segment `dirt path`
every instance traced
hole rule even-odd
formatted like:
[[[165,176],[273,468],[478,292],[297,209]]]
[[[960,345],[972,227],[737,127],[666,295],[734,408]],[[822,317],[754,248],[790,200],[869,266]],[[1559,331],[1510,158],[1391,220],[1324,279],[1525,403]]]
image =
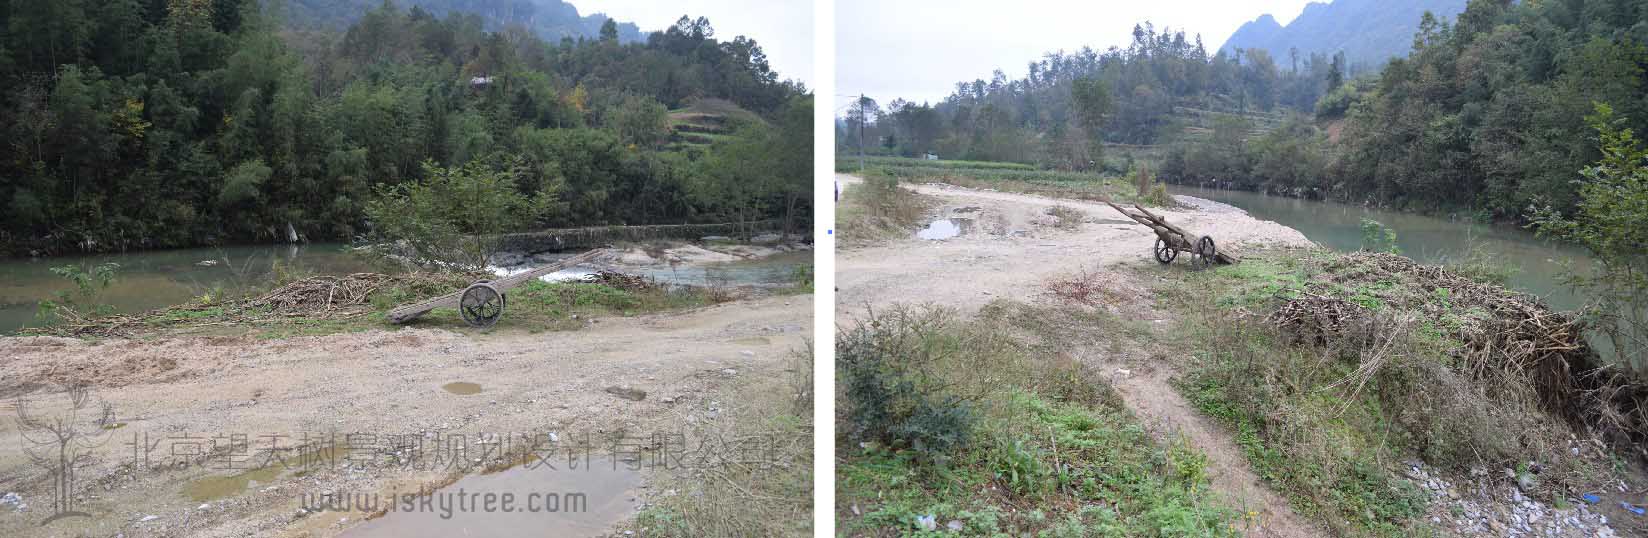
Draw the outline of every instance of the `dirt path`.
[[[362,514],[298,514],[298,494],[331,491],[384,491],[439,479],[443,473],[390,468],[284,475],[206,502],[184,493],[203,476],[231,474],[200,469],[131,472],[118,464],[133,461],[131,439],[146,434],[148,444],[186,435],[207,439],[235,434],[247,435],[255,452],[267,436],[285,436],[288,447],[305,434],[375,434],[381,447],[388,435],[434,436],[560,432],[560,436],[622,432],[641,437],[672,433],[715,418],[744,381],[783,375],[792,351],[802,349],[812,326],[811,295],[751,299],[690,311],[630,318],[604,318],[574,332],[462,334],[441,330],[414,328],[269,341],[193,337],[94,343],[52,338],[0,338],[0,458],[0,492],[22,492],[31,512],[0,511],[0,535],[72,534],[143,536],[332,536],[359,522]],[[61,520],[45,528],[37,526],[52,511],[46,476],[18,448],[25,445],[10,410],[16,394],[36,391],[30,381],[89,382],[95,395],[110,403],[123,425],[103,448],[105,461],[80,472],[78,481],[92,485],[78,507],[94,517]],[[646,398],[634,402],[606,391],[613,385],[646,391]],[[453,381],[479,384],[479,394],[459,395],[442,388]]]
[[[944,240],[904,239],[862,248],[842,249],[837,253],[838,319],[849,322],[868,308],[894,303],[928,303],[956,308],[970,314],[994,299],[1005,298],[1032,303],[1044,301],[1047,280],[1086,271],[1123,290],[1142,290],[1128,264],[1154,264],[1149,253],[1156,236],[1146,228],[1130,222],[1105,204],[929,184],[914,186],[919,193],[941,199],[940,217],[959,219],[962,235]],[[1250,536],[1307,537],[1323,533],[1293,512],[1285,500],[1260,482],[1229,433],[1198,412],[1167,383],[1175,374],[1171,365],[1144,357],[1119,356],[1104,346],[1071,350],[1074,355],[1106,372],[1131,409],[1162,439],[1182,437],[1208,455],[1212,485],[1238,508],[1258,514],[1247,530]],[[1188,230],[1213,235],[1221,247],[1236,252],[1258,246],[1304,246],[1310,243],[1300,232],[1276,223],[1258,220],[1231,207],[1193,199],[1195,207],[1157,212]],[[1057,204],[1085,212],[1086,218],[1079,228],[1060,227],[1046,211]],[[1159,320],[1168,317],[1152,308],[1140,292],[1131,294],[1140,299],[1127,310]],[[853,176],[837,176],[845,190],[860,180]]]

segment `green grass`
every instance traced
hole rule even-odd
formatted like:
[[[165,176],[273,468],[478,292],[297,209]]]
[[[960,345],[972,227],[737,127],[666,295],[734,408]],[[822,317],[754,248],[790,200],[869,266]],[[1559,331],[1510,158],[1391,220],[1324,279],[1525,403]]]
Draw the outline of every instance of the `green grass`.
[[[900,186],[897,178],[877,170],[865,175],[861,183],[846,189],[837,207],[836,226],[838,241],[845,245],[863,244],[911,234],[924,223],[937,200],[916,193]]]
[[[902,182],[929,182],[944,183],[973,188],[982,188],[1041,195],[1052,197],[1095,201],[1110,200],[1120,203],[1138,203],[1160,206],[1163,201],[1149,196],[1139,197],[1135,186],[1125,179],[1117,176],[1092,173],[1045,170],[1017,163],[1000,163],[965,161],[929,161],[918,159],[887,157],[866,158],[867,174],[894,178]],[[857,173],[856,159],[837,159],[838,171]]]
[[[494,327],[477,330],[462,320],[455,308],[438,308],[404,326],[433,327],[462,332],[521,331],[531,332],[577,330],[598,319],[689,309],[722,302],[731,298],[722,290],[693,287],[662,287],[622,289],[598,283],[532,281],[507,292],[505,312]],[[262,340],[355,332],[396,327],[385,320],[385,314],[395,307],[459,290],[470,281],[455,275],[398,281],[372,293],[365,312],[351,317],[318,313],[311,315],[286,315],[239,303],[214,300],[187,304],[150,312],[139,320],[138,332],[227,335],[251,335]],[[811,293],[811,274],[791,289],[781,290],[787,293]]]
[[[1475,468],[1496,469],[1534,460],[1547,468],[1540,478],[1583,489],[1599,475],[1589,464],[1538,447],[1561,446],[1570,431],[1534,406],[1513,399],[1492,373],[1473,375],[1454,354],[1462,345],[1458,328],[1488,319],[1488,311],[1465,303],[1456,289],[1436,286],[1425,271],[1388,274],[1375,258],[1312,250],[1249,252],[1241,263],[1193,273],[1152,266],[1138,269],[1156,284],[1157,303],[1182,320],[1176,331],[1183,346],[1181,376],[1174,385],[1199,410],[1228,426],[1256,473],[1290,500],[1295,510],[1342,536],[1410,536],[1436,533],[1423,518],[1428,496],[1400,474],[1399,462],[1415,459],[1462,477]],[[1341,301],[1348,318],[1319,334],[1276,321],[1271,314],[1290,301],[1303,305]]]
[[[879,367],[926,369],[930,381],[920,384],[968,402],[976,417],[965,442],[940,459],[924,453],[921,446],[846,439],[838,445],[836,516],[843,536],[1237,536],[1242,518],[1209,491],[1206,456],[1180,442],[1157,442],[1112,392],[1104,378],[1058,351],[1069,343],[1046,338],[1059,332],[1039,325],[1050,318],[1112,327],[1120,321],[1092,319],[1105,313],[1069,314],[1000,300],[985,308],[975,320],[960,320],[942,310],[899,309],[865,322],[874,332],[837,341],[861,348],[837,355],[859,357],[869,349],[897,355]],[[851,437],[855,423],[841,414],[871,403],[850,397],[838,407],[838,430]],[[952,521],[962,530],[947,530]]]

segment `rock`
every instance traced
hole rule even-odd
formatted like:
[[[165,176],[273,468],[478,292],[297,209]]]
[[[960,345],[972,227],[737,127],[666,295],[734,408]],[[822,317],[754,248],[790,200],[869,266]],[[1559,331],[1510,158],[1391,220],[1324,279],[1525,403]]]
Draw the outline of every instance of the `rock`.
[[[753,358],[755,355],[754,351],[744,350],[740,351],[740,355],[747,358]]]
[[[722,370],[722,373],[729,376],[733,376],[737,374],[737,370],[729,368]]]
[[[1538,484],[1537,479],[1530,473],[1520,473],[1517,479],[1517,483],[1520,489],[1525,492],[1531,492]]]
[[[641,401],[645,399],[648,394],[644,391],[628,387],[610,386],[605,389],[605,392],[616,396],[620,398],[632,401]]]
[[[140,519],[139,522],[146,522],[153,521],[159,519],[159,516],[151,515],[147,515]]]
[[[931,531],[936,530],[937,527],[936,516],[932,515],[925,515],[921,516],[918,516],[917,521],[918,525],[924,530]]]

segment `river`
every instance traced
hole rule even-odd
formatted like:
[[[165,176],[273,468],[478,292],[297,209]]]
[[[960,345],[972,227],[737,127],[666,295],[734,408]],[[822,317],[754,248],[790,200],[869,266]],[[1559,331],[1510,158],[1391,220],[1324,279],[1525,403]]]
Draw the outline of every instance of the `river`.
[[[391,270],[351,251],[342,243],[158,250],[115,254],[38,258],[0,259],[0,335],[14,333],[21,328],[39,325],[37,304],[73,287],[69,281],[52,273],[50,268],[74,264],[83,268],[110,262],[120,264],[114,282],[97,301],[112,306],[116,313],[135,313],[188,302],[209,292],[222,297],[235,297],[268,289],[279,271],[301,275],[338,275],[359,272],[385,272]],[[812,252],[801,251],[742,261],[672,266],[624,267],[623,271],[650,277],[666,284],[775,286],[792,282],[797,268],[812,265]],[[545,279],[552,280],[593,272],[590,268],[573,268]]]
[[[1253,192],[1176,186],[1171,189],[1172,194],[1193,196],[1227,204],[1244,210],[1254,217],[1277,222],[1297,230],[1316,243],[1338,251],[1357,251],[1362,245],[1361,221],[1365,218],[1378,221],[1395,232],[1402,254],[1423,263],[1444,265],[1464,258],[1474,248],[1488,255],[1492,261],[1515,269],[1506,285],[1514,289],[1542,297],[1553,309],[1574,310],[1583,304],[1583,298],[1562,283],[1560,277],[1568,262],[1581,271],[1589,270],[1591,262],[1587,254],[1578,248],[1539,238],[1527,230],[1503,224],[1487,224],[1367,208],[1337,203],[1271,196]]]

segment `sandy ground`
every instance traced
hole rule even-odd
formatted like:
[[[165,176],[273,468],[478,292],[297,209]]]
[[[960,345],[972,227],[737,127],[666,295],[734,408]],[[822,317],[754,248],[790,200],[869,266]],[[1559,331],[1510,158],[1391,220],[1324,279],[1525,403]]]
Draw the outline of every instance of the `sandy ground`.
[[[269,341],[197,337],[92,343],[56,338],[0,338],[0,456],[0,493],[20,492],[27,511],[0,504],[0,536],[333,536],[360,522],[361,514],[298,514],[300,492],[407,490],[442,478],[442,472],[376,467],[288,474],[260,481],[227,497],[202,503],[184,493],[202,477],[235,474],[196,467],[176,471],[132,470],[133,438],[175,447],[176,438],[246,435],[254,453],[285,436],[284,446],[296,445],[304,434],[448,435],[557,433],[565,439],[623,431],[637,438],[678,432],[719,415],[722,400],[736,399],[742,381],[782,375],[793,350],[802,350],[812,327],[811,295],[753,299],[689,311],[630,318],[601,318],[582,330],[533,334],[500,332],[468,336],[441,330],[414,328]],[[121,426],[96,450],[104,460],[80,471],[76,481],[84,489],[76,508],[92,515],[39,525],[51,512],[50,483],[43,469],[25,458],[19,426],[12,416],[20,393],[49,406],[55,395],[33,384],[43,381],[91,383],[93,394],[110,404]],[[461,396],[442,389],[453,381],[480,384],[482,393]],[[606,391],[615,386],[647,392],[639,402]]]
[[[1047,280],[1087,271],[1124,290],[1144,288],[1128,265],[1155,264],[1150,254],[1156,235],[1102,204],[933,184],[913,186],[919,193],[941,199],[940,217],[971,219],[960,236],[943,240],[904,239],[861,248],[843,249],[837,252],[838,320],[848,324],[868,308],[895,303],[944,305],[970,314],[994,299],[1004,298],[1031,303],[1049,300],[1045,293]],[[1262,484],[1227,431],[1198,413],[1166,382],[1176,374],[1169,363],[1152,357],[1119,355],[1104,346],[1072,349],[1070,353],[1108,373],[1129,406],[1157,436],[1169,439],[1181,436],[1209,456],[1212,485],[1235,507],[1259,514],[1247,531],[1250,536],[1307,537],[1324,533],[1293,512],[1285,500]],[[1256,247],[1303,247],[1312,244],[1300,232],[1276,223],[1256,219],[1229,205],[1181,197],[1190,207],[1156,212],[1189,231],[1212,235],[1222,251],[1236,253]],[[1084,223],[1076,230],[1060,228],[1046,210],[1057,204],[1085,212]],[[1163,321],[1168,315],[1154,311],[1142,293],[1121,293],[1136,300],[1122,307],[1133,314]],[[859,182],[859,178],[841,175],[837,178],[846,189]],[[1175,262],[1182,268],[1188,257]]]

